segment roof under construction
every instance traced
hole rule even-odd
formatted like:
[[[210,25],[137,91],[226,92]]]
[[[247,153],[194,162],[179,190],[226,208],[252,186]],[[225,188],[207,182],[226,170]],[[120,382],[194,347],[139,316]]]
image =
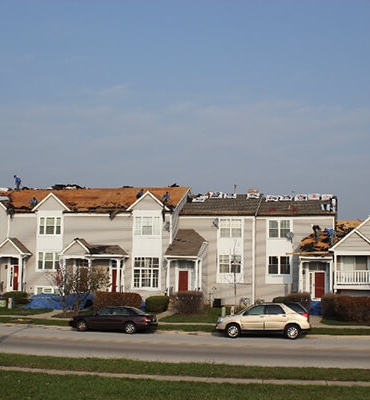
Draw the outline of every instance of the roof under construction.
[[[12,209],[14,213],[29,212],[35,207],[31,201],[34,197],[38,203],[42,202],[46,197],[52,193],[69,209],[74,212],[108,212],[112,210],[120,210],[124,211],[136,201],[138,192],[142,190],[143,194],[149,192],[160,201],[164,193],[168,192],[170,197],[166,204],[169,207],[176,207],[182,199],[186,196],[190,189],[188,187],[170,186],[172,187],[158,187],[154,188],[148,187],[96,188],[74,188],[48,189],[29,189],[0,191],[1,202],[8,209]]]

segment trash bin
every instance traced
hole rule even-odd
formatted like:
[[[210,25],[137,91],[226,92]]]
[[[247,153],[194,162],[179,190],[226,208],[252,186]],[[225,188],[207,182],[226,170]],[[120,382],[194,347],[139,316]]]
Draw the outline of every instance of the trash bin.
[[[8,308],[10,309],[14,308],[14,298],[9,297],[8,300]]]
[[[221,298],[215,298],[213,302],[213,308],[221,308],[222,306],[222,302]]]
[[[7,300],[5,299],[0,299],[0,308],[6,308],[7,304]]]

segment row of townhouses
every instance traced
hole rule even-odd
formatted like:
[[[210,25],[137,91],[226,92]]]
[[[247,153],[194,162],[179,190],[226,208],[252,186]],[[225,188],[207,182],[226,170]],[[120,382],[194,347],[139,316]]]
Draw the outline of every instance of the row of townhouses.
[[[94,189],[59,185],[49,189],[0,190],[0,293],[15,290],[22,290],[32,294],[57,292],[46,276],[66,265],[106,268],[111,283],[107,290],[121,292],[133,291],[141,294],[144,299],[150,296],[192,290],[202,291],[210,304],[223,305],[250,303],[260,300],[268,301],[295,291],[310,292],[312,299],[320,299],[324,293],[334,292],[355,295],[370,295],[370,221],[337,221],[337,197],[329,194],[304,194],[289,196],[262,195],[258,190],[247,190],[245,194],[212,192],[194,197],[189,187],[136,188],[130,187]]]

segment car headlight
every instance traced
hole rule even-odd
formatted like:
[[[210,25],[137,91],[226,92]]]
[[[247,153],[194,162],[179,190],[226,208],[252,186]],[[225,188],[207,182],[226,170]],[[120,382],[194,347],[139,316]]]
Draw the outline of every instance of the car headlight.
[[[225,319],[223,317],[219,317],[217,321],[217,324],[219,324]]]

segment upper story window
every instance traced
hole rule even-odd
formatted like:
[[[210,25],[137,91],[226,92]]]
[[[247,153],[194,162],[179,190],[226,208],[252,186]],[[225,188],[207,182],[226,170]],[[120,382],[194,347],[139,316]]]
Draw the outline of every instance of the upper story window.
[[[268,274],[273,275],[289,275],[290,273],[290,261],[289,257],[285,256],[269,256]]]
[[[242,235],[242,223],[241,219],[221,219],[220,222],[220,237],[225,238],[240,238]]]
[[[42,235],[60,235],[61,233],[61,217],[40,217],[39,224],[39,234]]]
[[[269,223],[269,238],[286,238],[288,233],[291,231],[290,224],[290,220],[270,220]]]
[[[159,235],[160,233],[160,221],[161,221],[160,217],[156,216],[144,216],[140,217],[135,217],[135,232],[134,230],[135,235],[150,236]]]

